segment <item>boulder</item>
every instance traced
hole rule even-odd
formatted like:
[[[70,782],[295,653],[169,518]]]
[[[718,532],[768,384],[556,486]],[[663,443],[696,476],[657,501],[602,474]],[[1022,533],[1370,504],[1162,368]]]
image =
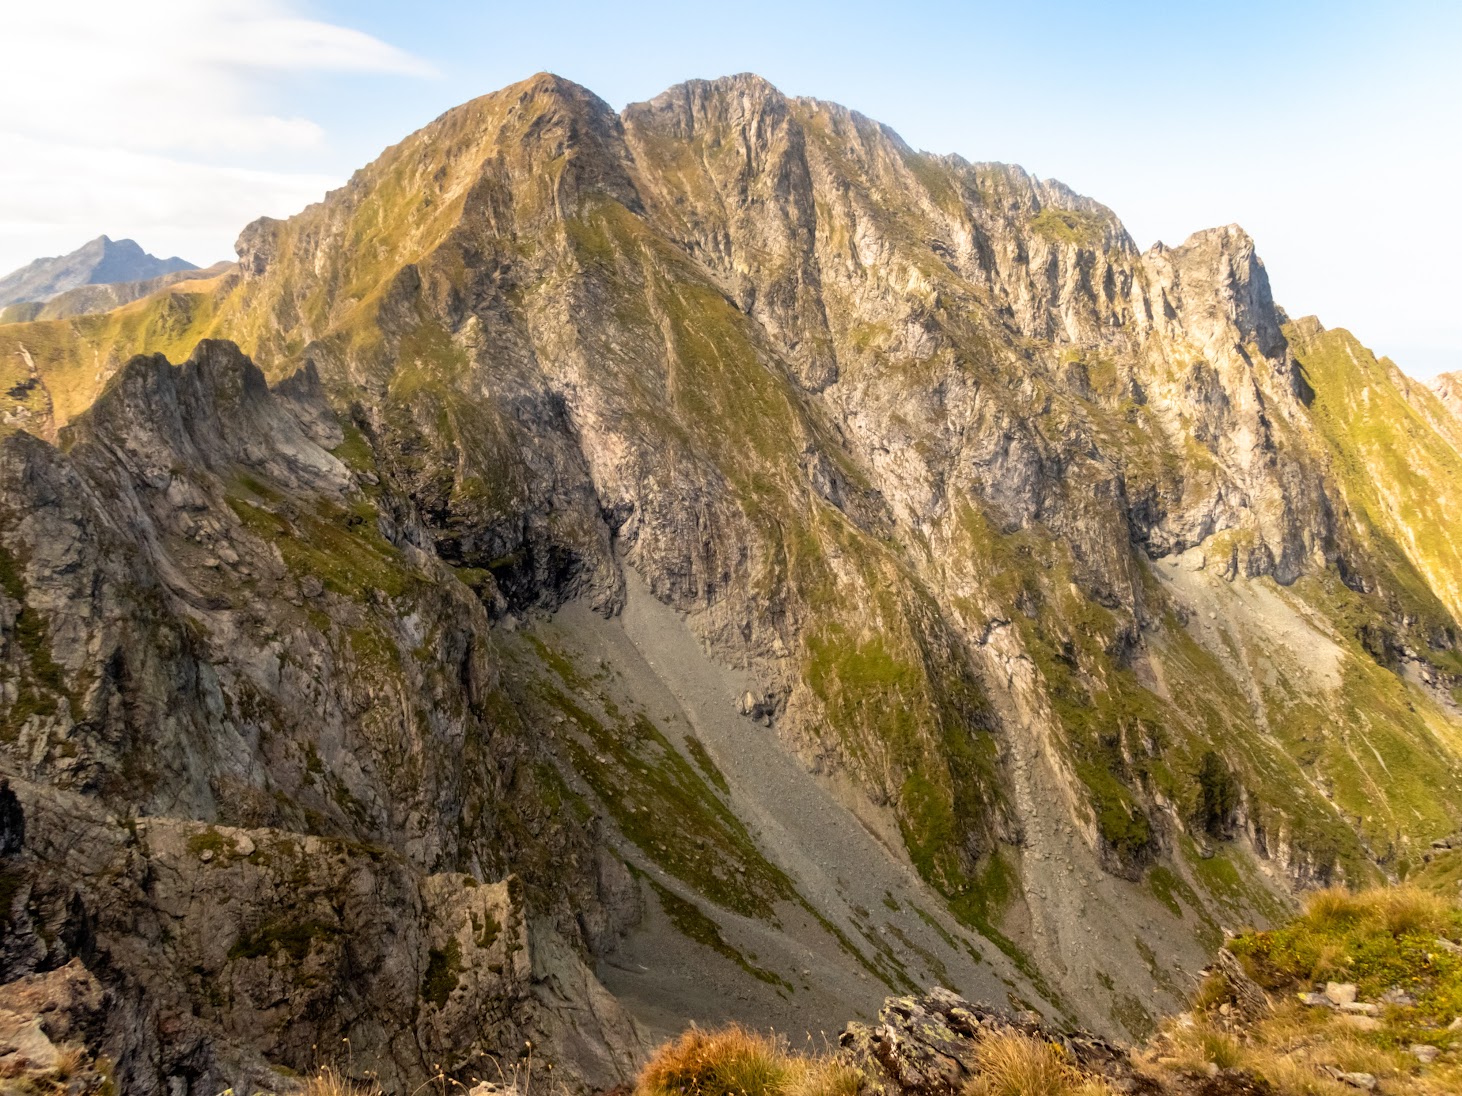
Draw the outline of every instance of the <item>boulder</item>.
[[[1344,983],[1328,982],[1323,993],[1334,1005],[1341,1006],[1355,1003],[1357,996],[1357,987],[1351,983]]]

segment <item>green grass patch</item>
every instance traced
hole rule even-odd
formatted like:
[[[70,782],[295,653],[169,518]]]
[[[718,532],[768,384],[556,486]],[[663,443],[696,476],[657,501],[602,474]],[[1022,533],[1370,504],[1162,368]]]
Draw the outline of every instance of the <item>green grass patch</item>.
[[[1029,228],[1042,237],[1053,241],[1076,246],[1091,247],[1101,242],[1106,224],[1105,219],[1099,215],[1083,211],[1046,207],[1029,220]]]
[[[258,538],[277,545],[286,564],[295,575],[316,575],[327,590],[358,601],[375,589],[390,597],[400,597],[420,579],[378,530],[376,509],[365,499],[344,506],[322,499],[309,503],[287,499],[246,477],[238,477],[225,499],[243,527]]]
[[[792,985],[776,973],[754,965],[748,958],[724,939],[717,924],[694,904],[680,897],[654,880],[648,880],[655,892],[663,909],[677,930],[683,935],[725,957],[756,979],[791,993],[795,991]]]
[[[794,897],[792,882],[762,855],[741,822],[714,793],[705,780],[643,713],[597,716],[588,710],[582,694],[577,701],[545,680],[537,689],[540,699],[563,716],[572,732],[562,738],[570,762],[622,831],[650,860],[713,901],[744,915],[774,920],[774,903]],[[534,639],[539,654],[569,688],[587,689],[588,682],[566,657]]]
[[[1393,988],[1407,992],[1417,1003],[1399,1008],[1387,1018],[1389,1024],[1435,1030],[1462,1013],[1462,956],[1438,945],[1438,940],[1462,941],[1462,911],[1454,902],[1415,887],[1396,887],[1355,893],[1333,888],[1310,897],[1303,915],[1278,929],[1241,936],[1228,945],[1244,962],[1252,976],[1270,991],[1297,993],[1329,980],[1355,983],[1361,1000],[1375,1000]]]
[[[724,775],[716,765],[700,740],[692,734],[686,736],[684,740],[687,750],[706,778],[723,794],[730,794],[730,787]]]
[[[297,964],[305,960],[317,942],[336,939],[340,934],[340,928],[315,920],[294,921],[280,920],[271,923],[254,932],[241,936],[230,948],[228,955],[231,960],[264,958],[278,952]]]
[[[78,702],[68,688],[64,672],[52,655],[46,622],[39,612],[27,603],[21,561],[0,545],[0,588],[18,607],[13,630],[13,638],[22,655],[20,678],[17,684],[17,696],[0,727],[0,740],[13,741],[24,724],[34,715],[49,716],[57,712],[62,701],[66,703],[73,719],[79,718]]]
[[[421,998],[439,1009],[445,1006],[451,994],[459,985],[462,966],[460,942],[454,937],[448,939],[443,948],[429,948],[428,960],[420,991]]]

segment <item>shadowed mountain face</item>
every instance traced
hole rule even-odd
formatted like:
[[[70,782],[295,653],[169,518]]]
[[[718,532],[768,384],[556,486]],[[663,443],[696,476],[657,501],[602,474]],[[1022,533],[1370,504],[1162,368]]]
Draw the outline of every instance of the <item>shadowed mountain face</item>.
[[[38,259],[0,278],[0,307],[21,302],[44,302],[62,293],[82,286],[146,280],[181,271],[196,269],[194,265],[178,257],[161,259],[147,253],[133,240],[114,241],[103,235],[64,256]]]
[[[1177,1002],[1228,926],[1280,912],[1295,887],[1400,874],[1461,820],[1462,433],[1444,401],[1338,330],[1283,319],[1252,241],[1235,225],[1139,253],[1111,210],[1016,168],[914,152],[888,129],[834,104],[786,97],[755,76],[685,84],[620,114],[577,85],[542,75],[447,112],[295,218],[247,226],[236,270],[96,315],[0,326],[5,669],[0,757],[28,821],[5,960],[10,974],[82,955],[128,1004],[109,1031],[141,1092],[186,1074],[191,1091],[305,1063],[307,1047],[343,1034],[382,1045],[375,1068],[409,1086],[438,1061],[464,1077],[529,1034],[586,1084],[622,1079],[643,1031],[730,1017],[798,1031],[835,1025],[896,989],[939,983],[1134,1034]],[[222,889],[206,909],[145,887],[151,870]],[[185,1013],[187,1055],[140,1036]]]

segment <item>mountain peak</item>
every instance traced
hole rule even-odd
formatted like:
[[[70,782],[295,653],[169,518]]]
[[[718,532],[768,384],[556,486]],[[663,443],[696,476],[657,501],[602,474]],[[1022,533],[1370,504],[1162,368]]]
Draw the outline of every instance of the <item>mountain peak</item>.
[[[576,82],[552,72],[542,71],[492,92],[486,93],[447,111],[429,126],[406,139],[405,144],[449,122],[472,119],[480,124],[501,118],[507,113],[536,104],[540,110],[552,102],[576,111],[584,111],[596,115],[615,115],[613,109],[594,92]]]
[[[1022,169],[915,152],[878,123],[836,104],[783,94],[754,73],[686,82],[618,114],[579,84],[541,72],[441,115],[290,220],[256,220],[239,240],[242,275],[160,292],[103,322],[0,326],[0,615],[0,774],[21,773],[29,829],[21,859],[0,855],[0,881],[21,879],[1,961],[64,971],[76,935],[118,943],[95,977],[129,1003],[99,1021],[126,1091],[278,1087],[233,1069],[235,1050],[299,1072],[319,1045],[372,1044],[386,1092],[475,1077],[531,1038],[571,1093],[628,1082],[608,1054],[685,1006],[812,1032],[914,984],[970,989],[1121,1034],[1183,1005],[1177,972],[1211,964],[1221,924],[1265,917],[1301,889],[1395,873],[1461,825],[1462,425],[1344,331],[1281,315],[1249,234],[1225,224],[1139,256],[1112,210]],[[87,269],[126,248],[93,240]]]
[[[0,278],[0,307],[21,302],[43,302],[79,286],[145,280],[180,271],[197,269],[196,265],[176,256],[163,259],[149,254],[135,241],[129,238],[114,241],[104,233],[66,255],[38,259]]]
[[[1229,250],[1241,250],[1254,247],[1254,241],[1244,228],[1235,222],[1226,225],[1210,227],[1193,232],[1180,246],[1186,248],[1205,246],[1216,246]]]

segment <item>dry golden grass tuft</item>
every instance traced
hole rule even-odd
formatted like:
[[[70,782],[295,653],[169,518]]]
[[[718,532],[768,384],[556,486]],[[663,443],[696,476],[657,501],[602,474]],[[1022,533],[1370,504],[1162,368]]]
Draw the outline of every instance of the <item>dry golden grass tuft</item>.
[[[978,1075],[966,1087],[964,1096],[1111,1096],[1112,1090],[1105,1082],[1087,1076],[1071,1064],[1060,1047],[1041,1039],[1014,1032],[986,1036],[979,1043],[977,1061]]]
[[[1455,908],[1440,896],[1414,886],[1401,885],[1354,892],[1336,886],[1317,892],[1306,901],[1304,916],[1316,929],[1330,929],[1360,924],[1370,924],[1383,928],[1394,937],[1425,930],[1444,921]]]
[[[87,1056],[84,1048],[77,1046],[69,1046],[60,1050],[51,1071],[56,1080],[60,1082],[66,1082],[77,1076],[87,1064]]]
[[[332,1067],[325,1066],[312,1076],[306,1079],[299,1091],[300,1096],[378,1096],[380,1089],[372,1085],[363,1085],[347,1078]]]
[[[1331,887],[1312,894],[1305,903],[1305,916],[1311,919],[1318,925],[1336,926],[1348,924],[1360,919],[1362,906],[1355,893],[1342,887]]]
[[[636,1088],[636,1096],[856,1096],[862,1078],[856,1071],[827,1056],[806,1056],[792,1053],[783,1040],[734,1025],[711,1032],[693,1028],[659,1049],[642,1072]]]
[[[1432,930],[1443,925],[1455,907],[1438,895],[1409,885],[1372,891],[1371,906],[1392,936],[1398,938],[1408,934]]]

